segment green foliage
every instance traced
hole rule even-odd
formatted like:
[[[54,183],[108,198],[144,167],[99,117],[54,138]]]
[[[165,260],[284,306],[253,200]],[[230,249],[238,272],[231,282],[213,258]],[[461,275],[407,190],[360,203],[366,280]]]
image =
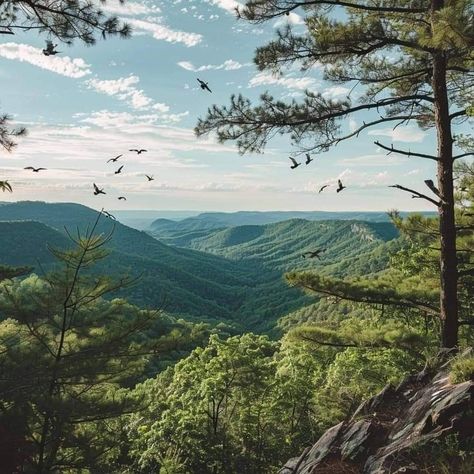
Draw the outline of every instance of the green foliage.
[[[474,468],[474,444],[471,437],[461,443],[456,434],[450,434],[450,435],[436,438],[429,443],[415,446],[410,450],[410,456],[416,459],[422,474],[451,474],[455,472],[457,474],[470,474]]]
[[[62,266],[43,278],[33,275],[21,280],[5,280],[0,285],[0,426],[9,433],[12,440],[19,439],[22,443],[23,462],[34,472],[76,472],[83,469],[97,469],[104,456],[119,455],[113,441],[114,433],[108,427],[109,421],[137,408],[137,403],[124,387],[139,381],[149,358],[176,344],[177,333],[173,332],[151,341],[145,335],[159,317],[158,312],[141,310],[121,299],[105,300],[103,296],[128,282],[126,278],[116,281],[90,273],[92,266],[107,255],[104,248],[111,235],[94,235],[99,217],[92,229],[85,235],[78,235],[71,250],[53,250]],[[15,450],[16,443],[9,448]]]
[[[317,362],[301,347],[288,347],[278,353],[278,345],[261,336],[247,334],[225,340],[213,336],[205,348],[196,350],[187,358],[153,380],[149,380],[136,390],[145,401],[145,411],[131,421],[135,446],[133,456],[142,473],[158,469],[172,447],[177,453],[187,453],[178,461],[187,467],[181,472],[240,472],[257,473],[272,472],[291,451],[312,439],[313,427],[310,419],[312,391],[319,370]]]
[[[454,384],[465,382],[470,380],[474,380],[474,356],[470,354],[466,355],[462,355],[454,358],[450,365],[450,382]]]
[[[104,38],[110,35],[118,35],[122,37],[128,37],[130,33],[129,26],[121,23],[116,16],[105,16],[99,5],[85,0],[59,0],[52,5],[35,0],[20,0],[16,1],[8,0],[1,3],[0,16],[2,23],[2,29],[13,32],[22,30],[24,31],[32,29],[56,38],[65,43],[70,43],[77,38],[87,44],[94,44],[96,35],[100,35]]]

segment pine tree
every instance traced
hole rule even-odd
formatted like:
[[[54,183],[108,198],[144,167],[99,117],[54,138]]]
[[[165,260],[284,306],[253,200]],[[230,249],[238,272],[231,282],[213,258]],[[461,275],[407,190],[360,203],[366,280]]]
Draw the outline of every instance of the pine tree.
[[[173,334],[155,334],[155,341],[147,335],[159,312],[141,310],[120,299],[107,301],[104,297],[130,281],[125,277],[117,281],[93,273],[93,265],[108,254],[104,247],[112,235],[94,235],[101,213],[97,221],[85,234],[74,237],[74,248],[54,251],[62,266],[42,278],[32,275],[22,280],[4,280],[0,285],[0,427],[8,433],[13,450],[20,449],[19,457],[30,472],[77,472],[97,466],[102,456],[114,448],[114,444],[103,436],[110,421],[135,409],[137,404],[123,387],[136,382],[142,373],[148,357],[155,354],[175,338]],[[10,277],[22,273],[22,269],[0,271]]]
[[[249,0],[239,13],[240,17],[254,23],[262,23],[288,14],[301,6],[306,14],[307,33],[295,34],[290,26],[279,32],[276,39],[256,51],[255,62],[259,70],[282,74],[288,66],[298,65],[305,70],[319,64],[323,69],[325,79],[336,84],[362,85],[364,92],[355,104],[350,97],[340,101],[307,90],[302,102],[277,100],[267,93],[262,95],[260,104],[254,106],[242,96],[232,96],[230,106],[209,108],[206,118],[198,120],[196,131],[198,136],[215,131],[220,141],[235,140],[241,152],[260,152],[276,133],[287,134],[303,152],[323,152],[341,142],[358,136],[362,131],[383,123],[396,125],[414,123],[425,129],[435,129],[438,151],[430,153],[416,153],[379,142],[375,144],[389,152],[436,162],[438,182],[429,189],[437,194],[429,195],[397,184],[393,186],[436,205],[439,215],[440,253],[440,316],[442,323],[441,345],[449,349],[458,344],[458,279],[453,178],[453,163],[459,158],[474,154],[471,150],[456,155],[454,151],[455,138],[454,127],[466,119],[472,104],[474,82],[472,73],[474,36],[473,5],[471,0],[358,0],[350,1],[328,0]],[[365,111],[368,118],[354,131],[346,132],[342,121]]]

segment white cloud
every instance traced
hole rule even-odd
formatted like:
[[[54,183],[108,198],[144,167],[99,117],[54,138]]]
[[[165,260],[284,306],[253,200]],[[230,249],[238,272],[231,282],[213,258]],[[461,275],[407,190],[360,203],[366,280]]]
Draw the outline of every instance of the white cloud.
[[[202,40],[202,36],[201,34],[185,32],[177,30],[173,30],[162,24],[160,18],[156,18],[154,19],[148,19],[147,21],[138,19],[128,19],[127,22],[138,31],[150,33],[155,39],[173,43],[182,43],[189,47],[199,44]]]
[[[124,15],[128,16],[141,15],[153,13],[159,13],[160,9],[158,6],[145,4],[145,3],[129,1],[121,2],[118,0],[108,0],[105,3],[101,2],[99,7],[105,12],[114,15]]]
[[[215,6],[227,11],[227,12],[231,13],[235,13],[235,9],[238,7],[240,8],[244,6],[240,3],[234,0],[205,0],[207,4],[208,3]]]
[[[199,72],[209,70],[220,70],[222,69],[228,71],[233,70],[237,70],[250,64],[242,64],[237,61],[229,59],[218,65],[212,65],[194,66],[191,62],[187,61],[181,61],[177,63],[180,67],[186,70],[195,72]]]
[[[370,130],[367,135],[378,136],[385,136],[390,137],[393,141],[408,142],[422,142],[427,134],[426,132],[418,128],[411,126],[401,126],[394,129],[390,128]]]
[[[277,75],[267,72],[258,72],[249,82],[249,87],[255,87],[265,85],[279,85],[291,89],[303,90],[308,89],[313,90],[320,85],[317,80],[311,77],[280,77]]]
[[[332,87],[325,88],[323,92],[322,91],[322,96],[328,99],[336,99],[342,97],[346,97],[350,91],[350,89],[342,86],[330,86]]]
[[[40,48],[36,48],[29,45],[9,42],[11,43],[0,44],[0,56],[5,58],[22,62],[26,62],[43,69],[48,70],[57,74],[72,78],[80,78],[85,76],[91,74],[90,66],[81,58],[71,58],[67,56],[45,56]]]
[[[144,92],[136,87],[140,80],[138,76],[130,75],[130,76],[112,80],[89,79],[85,82],[88,88],[93,89],[97,92],[106,94],[110,96],[116,96],[119,100],[126,101],[133,109],[140,110],[152,109],[158,112],[166,113],[170,110],[169,106],[163,103],[153,103],[152,99],[146,96]]]
[[[275,22],[273,26],[276,28],[278,28],[287,24],[294,25],[300,25],[304,24],[304,19],[299,15],[293,12],[291,12],[287,15],[281,17]]]

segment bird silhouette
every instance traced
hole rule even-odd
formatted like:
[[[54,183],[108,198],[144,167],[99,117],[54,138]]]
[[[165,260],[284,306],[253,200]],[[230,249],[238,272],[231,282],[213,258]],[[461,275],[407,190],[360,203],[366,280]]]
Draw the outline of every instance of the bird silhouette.
[[[338,183],[338,188],[336,190],[337,194],[338,193],[347,187],[345,186],[343,186],[342,182],[339,178]]]
[[[11,193],[13,191],[12,187],[8,181],[6,180],[2,180],[4,181],[0,181],[0,188],[3,192],[7,191]]]
[[[313,161],[313,160],[308,152],[307,154],[306,152],[306,160],[305,164],[307,165],[311,162]]]
[[[105,216],[114,220],[116,220],[115,216],[114,216],[110,213],[108,211],[102,210],[102,212]]]
[[[103,189],[99,188],[95,183],[93,183],[94,191],[94,195],[105,194],[106,194]]]
[[[122,154],[119,155],[114,158],[110,158],[112,159],[107,160],[107,163],[112,162],[116,162],[119,158],[123,156]]]
[[[48,170],[45,168],[35,168],[31,166],[23,168],[26,170],[32,170],[32,171],[37,173],[38,172],[42,170]]]
[[[322,248],[324,249],[318,249],[314,251],[305,252],[302,256],[304,258],[316,258],[321,259],[320,254],[321,253],[326,251],[326,249]]]
[[[197,80],[199,83],[202,90],[206,90],[212,93],[211,89],[209,88],[208,83],[201,80],[202,79],[197,78]]]
[[[61,52],[55,50],[55,49],[57,46],[57,44],[53,44],[52,41],[48,40],[46,40],[46,48],[42,50],[43,54],[46,56],[55,55],[59,53]]]
[[[327,185],[324,185],[319,189],[318,193],[321,193],[325,188],[330,186],[329,184],[325,184]]]
[[[120,174],[124,166],[124,165],[120,166],[114,173],[115,174]]]
[[[119,195],[118,200],[125,200],[126,201],[127,200],[126,197],[122,196],[120,196]]]
[[[147,177],[148,181],[153,181],[154,179],[154,177],[153,176],[145,175]]]
[[[138,155],[144,152],[148,152],[147,151],[146,149],[131,149],[128,151],[135,152],[138,154]]]
[[[441,198],[441,195],[439,191],[432,180],[430,179],[428,180],[424,180],[425,183],[428,188],[436,195]]]
[[[295,169],[302,164],[300,163],[298,163],[294,158],[290,157],[289,158],[293,164],[289,167],[292,169]]]

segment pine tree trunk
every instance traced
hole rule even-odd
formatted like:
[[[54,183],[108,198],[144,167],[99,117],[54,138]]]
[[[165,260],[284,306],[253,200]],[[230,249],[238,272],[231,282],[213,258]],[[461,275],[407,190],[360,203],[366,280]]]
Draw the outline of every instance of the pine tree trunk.
[[[433,56],[433,63],[432,84],[435,102],[434,107],[438,149],[438,187],[441,197],[441,203],[439,209],[440,251],[440,315],[442,324],[441,345],[445,348],[452,348],[458,345],[458,306],[457,283],[458,278],[456,246],[456,236],[454,206],[453,171],[453,140],[451,132],[451,123],[446,78],[446,58],[443,51],[434,51]],[[434,13],[445,5],[443,0],[432,0],[432,22]]]

